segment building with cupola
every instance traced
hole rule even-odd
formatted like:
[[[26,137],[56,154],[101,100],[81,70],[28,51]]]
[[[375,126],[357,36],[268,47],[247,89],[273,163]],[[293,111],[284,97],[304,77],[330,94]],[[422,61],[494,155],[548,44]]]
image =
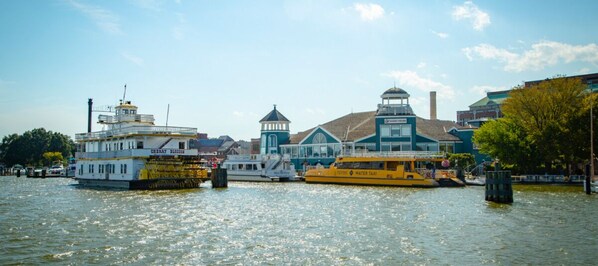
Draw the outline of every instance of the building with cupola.
[[[305,166],[319,164],[327,166],[334,162],[338,155],[366,152],[425,151],[431,151],[453,153],[471,153],[475,155],[477,160],[481,161],[483,156],[478,154],[472,143],[473,127],[459,125],[452,121],[440,120],[436,119],[435,92],[431,93],[433,106],[431,115],[432,119],[425,119],[417,116],[411,107],[409,101],[410,94],[401,88],[393,87],[381,93],[381,102],[374,111],[351,113],[301,132],[289,135],[288,120],[281,115],[283,120],[276,113],[276,108],[260,121],[262,125],[261,146],[262,153],[270,153],[277,152],[290,155],[293,164],[300,170]],[[277,122],[287,126],[280,125],[276,127]],[[288,140],[286,143],[280,140]]]
[[[289,143],[290,135],[290,131],[289,127],[290,121],[276,109],[276,105],[275,104],[273,110],[269,113],[262,119],[259,121],[261,125],[260,148],[260,154],[278,154],[281,152],[280,145]]]

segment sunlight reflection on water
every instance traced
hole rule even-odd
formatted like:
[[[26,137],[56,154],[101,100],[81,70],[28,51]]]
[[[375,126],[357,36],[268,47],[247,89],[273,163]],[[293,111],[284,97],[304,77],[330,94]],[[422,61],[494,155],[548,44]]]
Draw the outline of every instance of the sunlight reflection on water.
[[[422,189],[324,185],[297,183],[270,184],[264,183],[229,183],[228,189],[211,189],[209,183],[199,189],[170,191],[117,191],[84,189],[73,186],[70,179],[36,179],[0,177],[1,186],[0,197],[0,264],[22,263],[31,264],[53,263],[66,264],[218,264],[483,264],[592,264],[596,262],[595,248],[598,244],[598,226],[594,221],[598,214],[597,195],[586,196],[580,189],[535,187],[515,187],[514,204],[504,205],[484,202],[484,187]]]

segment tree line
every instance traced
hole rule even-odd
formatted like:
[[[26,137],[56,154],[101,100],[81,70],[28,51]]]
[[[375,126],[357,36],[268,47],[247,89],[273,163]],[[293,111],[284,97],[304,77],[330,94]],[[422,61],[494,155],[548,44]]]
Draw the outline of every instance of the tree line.
[[[47,166],[51,164],[56,160],[63,161],[67,158],[74,156],[76,150],[76,146],[72,139],[68,136],[57,132],[48,131],[43,128],[38,128],[26,132],[21,135],[15,134],[4,136],[0,145],[0,161],[9,167],[18,164],[26,166]]]
[[[529,87],[519,86],[513,89],[501,107],[504,117],[484,123],[474,134],[474,141],[481,152],[499,160],[504,165],[519,173],[536,174],[552,173],[559,174],[583,174],[583,165],[590,162],[590,107],[593,107],[594,137],[595,141],[598,130],[597,121],[598,116],[597,93],[593,93],[579,78],[570,78],[559,76]],[[596,150],[596,140],[593,148]]]

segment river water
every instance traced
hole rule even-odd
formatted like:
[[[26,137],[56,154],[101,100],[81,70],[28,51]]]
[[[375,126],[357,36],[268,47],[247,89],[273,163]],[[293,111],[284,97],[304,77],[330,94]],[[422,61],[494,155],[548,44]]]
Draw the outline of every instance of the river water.
[[[486,265],[503,264],[598,264],[598,195],[585,195],[580,187],[546,186],[515,186],[514,203],[504,205],[485,202],[483,187],[418,189],[407,188],[324,185],[297,183],[243,183],[229,182],[229,189],[212,189],[209,183],[204,183],[200,189],[165,191],[127,191],[99,190],[80,188],[71,179],[41,179],[0,177],[0,265],[23,264],[135,264],[139,265],[206,264],[246,264],[385,265],[408,264],[432,265],[445,264]]]

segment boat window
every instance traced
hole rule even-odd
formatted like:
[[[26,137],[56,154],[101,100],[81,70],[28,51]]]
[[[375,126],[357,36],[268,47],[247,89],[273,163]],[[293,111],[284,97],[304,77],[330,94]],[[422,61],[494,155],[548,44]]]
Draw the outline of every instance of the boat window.
[[[383,170],[384,168],[384,162],[343,162],[335,164],[337,165],[337,169],[364,169],[379,170]]]
[[[185,142],[179,142],[179,149],[185,149]]]
[[[239,170],[243,170],[244,169],[244,165],[242,164],[238,164],[238,166]]]
[[[137,149],[143,149],[143,141],[138,141],[137,144]]]

